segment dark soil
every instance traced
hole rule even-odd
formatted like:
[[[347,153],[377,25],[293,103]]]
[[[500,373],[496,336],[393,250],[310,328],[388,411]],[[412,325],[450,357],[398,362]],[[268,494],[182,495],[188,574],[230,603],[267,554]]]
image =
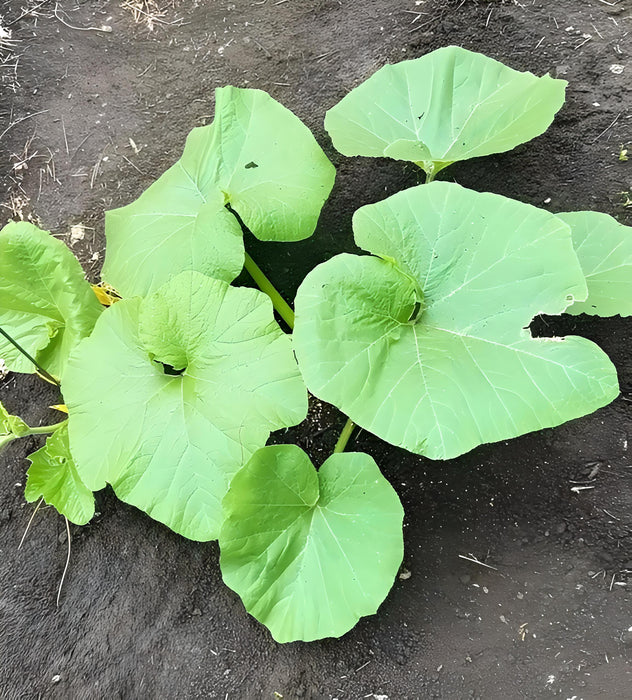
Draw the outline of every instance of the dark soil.
[[[580,333],[602,345],[620,371],[622,395],[611,405],[581,420],[504,443],[483,446],[456,460],[437,464],[393,448],[363,432],[354,445],[373,454],[406,507],[404,569],[377,615],[365,619],[344,638],[280,646],[244,611],[239,599],[221,583],[217,545],[187,542],[106,491],[98,493],[98,516],[85,528],[71,527],[72,555],[59,606],[55,602],[67,550],[64,521],[51,509],[40,509],[22,549],[17,548],[33,509],[22,498],[27,454],[40,444],[32,437],[14,445],[2,456],[0,499],[0,697],[5,698],[391,698],[499,698],[626,699],[632,697],[632,464],[628,445],[632,437],[632,326],[627,319],[566,318],[537,320],[539,333]],[[395,162],[344,158],[334,152],[322,126],[325,110],[386,62],[415,57],[452,42],[485,53],[519,69],[561,76],[570,81],[567,103],[546,135],[512,152],[454,166],[442,177],[556,210],[598,209],[632,224],[632,209],[623,207],[632,184],[632,164],[619,161],[620,146],[632,142],[631,52],[632,4],[629,0],[538,0],[479,2],[468,0],[316,0],[180,0],[148,31],[119,0],[3,1],[1,25],[12,29],[19,66],[1,68],[3,97],[0,103],[0,198],[2,218],[32,217],[63,238],[76,223],[86,226],[86,236],[72,247],[95,279],[103,258],[103,210],[131,201],[180,154],[187,132],[213,115],[213,87],[228,84],[264,88],[305,120],[338,168],[338,180],[315,237],[297,245],[247,243],[255,257],[289,298],[307,271],[336,252],[353,250],[350,222],[353,209],[418,182],[413,168]],[[11,375],[0,384],[1,401],[31,421],[52,422],[55,392],[37,378]],[[308,421],[290,434],[319,461],[331,450],[344,418],[333,409],[314,403]],[[72,29],[80,28],[110,26],[112,32]]]

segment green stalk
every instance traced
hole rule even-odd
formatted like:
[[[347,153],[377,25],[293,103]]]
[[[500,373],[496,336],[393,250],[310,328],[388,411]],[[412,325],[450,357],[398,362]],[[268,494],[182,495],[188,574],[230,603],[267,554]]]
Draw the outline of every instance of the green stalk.
[[[295,316],[292,309],[279,293],[270,281],[246,251],[245,256],[245,267],[259,288],[271,298],[274,308],[279,314],[291,329],[293,329]],[[347,419],[336,444],[334,449],[334,453],[338,453],[343,452],[348,442],[355,427],[355,423],[351,419]]]
[[[0,334],[6,338],[12,345],[36,367],[40,374],[50,382],[58,386],[60,385],[58,380],[56,379],[43,368],[40,364],[5,331],[0,326]]]
[[[261,291],[267,294],[272,301],[274,308],[290,328],[293,329],[295,316],[292,309],[279,293],[270,281],[247,252],[245,254],[245,267]]]
[[[354,429],[356,427],[354,422],[350,419],[348,419],[344,426],[341,432],[337,442],[334,448],[334,454],[343,452]]]
[[[55,424],[41,426],[35,427],[30,427],[29,432],[21,437],[25,437],[30,435],[43,434],[47,434],[55,432],[59,428],[63,426],[67,421],[67,419]]]
[[[66,424],[68,420],[64,420],[59,423],[49,425],[33,427],[28,426],[28,432],[20,432],[20,434],[8,433],[9,434],[0,435],[0,452],[8,444],[18,439],[34,435],[43,434],[50,434],[54,432],[59,428]]]

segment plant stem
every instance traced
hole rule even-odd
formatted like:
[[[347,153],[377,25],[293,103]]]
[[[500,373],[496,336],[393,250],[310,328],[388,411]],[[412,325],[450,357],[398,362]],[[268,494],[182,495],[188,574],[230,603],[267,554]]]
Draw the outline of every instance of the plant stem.
[[[274,308],[279,314],[290,328],[293,329],[295,315],[292,309],[279,293],[270,281],[247,252],[245,254],[245,267],[261,291],[267,294],[272,301]]]
[[[29,432],[23,437],[30,435],[43,434],[47,434],[55,432],[59,428],[63,426],[67,421],[67,419],[55,424],[41,426],[35,427],[30,427]]]
[[[259,288],[271,298],[273,305],[275,309],[292,330],[294,327],[294,312],[248,253],[246,251],[245,256],[245,267]],[[355,427],[355,423],[349,418],[343,428],[334,449],[334,453],[338,453],[343,452],[348,442]]]
[[[337,442],[334,448],[334,453],[340,453],[344,451],[350,437],[355,427],[355,423],[350,419],[348,419],[344,426],[341,432]]]
[[[0,436],[0,440],[2,440],[1,447],[2,447],[11,442],[22,438],[40,434],[50,434],[54,432],[59,428],[65,424],[68,420],[65,420],[58,423],[49,425],[33,427],[29,427],[27,432],[22,433],[18,435],[12,434],[4,435]]]
[[[436,173],[434,170],[433,170],[426,173],[426,177],[425,184],[429,184],[430,182],[434,181]]]
[[[58,380],[57,380],[43,368],[40,364],[5,331],[0,326],[0,334],[6,338],[11,344],[37,368],[42,376],[52,383],[58,386],[60,385]]]

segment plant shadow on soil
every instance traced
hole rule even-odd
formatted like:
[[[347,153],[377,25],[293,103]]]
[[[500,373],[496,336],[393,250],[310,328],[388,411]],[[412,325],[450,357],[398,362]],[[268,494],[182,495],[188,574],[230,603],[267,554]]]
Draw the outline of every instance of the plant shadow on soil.
[[[187,542],[104,490],[97,495],[98,516],[86,528],[71,528],[72,556],[59,607],[54,605],[66,555],[65,524],[51,509],[41,509],[21,550],[17,548],[33,509],[23,502],[25,456],[41,443],[31,437],[3,453],[0,499],[0,697],[5,698],[274,698],[499,698],[628,698],[630,685],[632,556],[631,361],[632,328],[628,319],[536,318],[533,332],[543,335],[574,333],[593,339],[609,354],[619,371],[622,394],[613,404],[590,416],[553,429],[477,449],[456,460],[435,464],[360,432],[348,447],[370,452],[401,497],[405,510],[405,564],[381,610],[340,639],[278,646],[221,582],[217,545]],[[212,118],[212,88],[226,84],[264,88],[306,121],[338,169],[337,182],[314,237],[297,244],[264,244],[248,238],[248,249],[289,299],[308,270],[337,252],[352,251],[351,214],[359,206],[420,182],[414,167],[385,160],[347,159],[334,152],[321,124],[325,110],[384,63],[417,56],[451,42],[486,53],[518,69],[553,73],[570,81],[567,104],[546,135],[509,153],[454,166],[442,176],[474,189],[493,191],[557,211],[595,208],[632,224],[619,193],[631,189],[630,165],[617,161],[620,145],[630,138],[632,103],[625,76],[610,67],[632,63],[623,37],[632,25],[632,15],[626,2],[559,0],[556,4],[425,0],[404,4],[391,0],[293,2],[175,2],[148,32],[121,3],[105,0],[52,4],[10,0],[0,11],[17,42],[19,86],[4,80],[0,133],[18,119],[46,110],[13,125],[0,141],[3,169],[0,193],[9,215],[32,215],[60,236],[81,221],[87,234],[73,246],[92,279],[97,277],[103,253],[103,211],[130,201],[179,156],[188,130]],[[314,400],[306,423],[272,438],[276,442],[296,441],[320,464],[331,451],[345,419],[334,409]],[[32,422],[51,422],[56,392],[36,378],[11,375],[0,383],[1,401]],[[81,31],[67,27],[110,27],[112,32]]]

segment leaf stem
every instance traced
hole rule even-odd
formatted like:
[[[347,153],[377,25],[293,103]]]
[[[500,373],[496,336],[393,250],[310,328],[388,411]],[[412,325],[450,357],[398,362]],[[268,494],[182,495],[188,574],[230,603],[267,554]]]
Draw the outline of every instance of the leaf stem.
[[[64,425],[67,421],[67,419],[55,424],[33,427],[29,427],[29,432],[22,436],[23,438],[30,435],[43,434],[47,434],[52,433]]]
[[[261,291],[267,294],[272,301],[274,308],[279,314],[290,328],[294,329],[294,312],[287,302],[283,298],[263,272],[247,252],[245,254],[245,268],[253,279]]]
[[[294,312],[248,253],[245,251],[245,267],[259,288],[271,298],[273,305],[275,309],[291,329],[294,329],[294,321],[295,317]],[[339,453],[344,451],[349,440],[356,425],[351,419],[347,419],[334,448],[334,453]]]
[[[334,453],[340,453],[344,451],[350,437],[356,425],[351,419],[347,419],[347,421],[344,426],[341,432],[337,442],[334,448]]]
[[[44,378],[57,386],[60,385],[59,381],[50,374],[16,341],[0,326],[0,335],[4,336],[17,350],[33,364]]]
[[[426,175],[425,184],[428,184],[434,181],[436,174],[436,172],[433,168],[433,170],[426,172]]]

